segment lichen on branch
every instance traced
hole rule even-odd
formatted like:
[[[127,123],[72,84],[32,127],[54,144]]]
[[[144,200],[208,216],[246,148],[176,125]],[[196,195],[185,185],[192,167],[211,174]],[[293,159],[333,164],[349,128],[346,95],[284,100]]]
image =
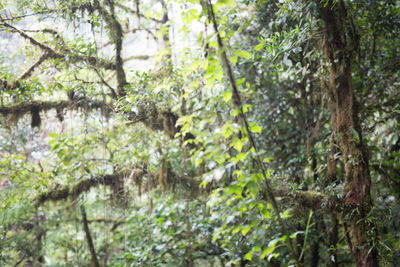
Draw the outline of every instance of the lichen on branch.
[[[32,118],[32,126],[36,127],[41,123],[34,122],[40,120],[39,112],[45,112],[51,110],[57,110],[57,117],[60,118],[64,110],[77,110],[82,109],[86,111],[91,110],[100,109],[106,114],[110,113],[114,111],[113,105],[100,101],[91,100],[85,97],[82,97],[71,100],[49,101],[34,101],[21,103],[9,106],[0,106],[0,114],[4,116],[6,119],[15,118],[10,121],[15,124],[20,118],[29,113],[31,114]]]

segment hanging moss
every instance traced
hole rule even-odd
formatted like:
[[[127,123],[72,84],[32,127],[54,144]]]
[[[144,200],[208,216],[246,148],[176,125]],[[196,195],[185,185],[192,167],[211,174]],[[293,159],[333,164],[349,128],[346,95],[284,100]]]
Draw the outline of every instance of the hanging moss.
[[[56,108],[56,116],[59,121],[62,122],[64,121],[64,110],[60,108]]]
[[[105,175],[101,177],[95,178],[83,179],[71,185],[56,186],[56,187],[40,194],[38,196],[36,199],[36,205],[39,206],[48,201],[58,201],[66,199],[70,197],[74,200],[81,194],[87,192],[93,187],[100,185],[107,186],[113,186],[118,183],[119,179],[123,179],[125,177],[125,173],[121,172],[122,173],[118,173],[111,175]]]
[[[14,125],[26,114],[30,114],[32,119],[31,123],[32,127],[39,127],[41,122],[40,116],[40,112],[45,112],[51,110],[56,110],[56,115],[59,120],[62,121],[64,120],[64,110],[82,110],[86,112],[97,109],[101,109],[103,114],[109,114],[114,111],[113,105],[106,103],[102,101],[93,101],[84,97],[79,98],[75,98],[74,100],[48,101],[35,101],[17,104],[9,106],[0,106],[0,114],[2,115],[10,122]]]
[[[147,166],[145,163],[141,168],[139,167],[134,168],[132,171],[130,176],[128,177],[133,180],[132,181],[137,187],[138,192],[139,196],[141,196],[142,190],[143,176],[147,174]]]
[[[37,127],[39,128],[41,124],[41,118],[39,112],[40,114],[40,108],[38,106],[34,105],[32,105],[31,108],[31,127],[33,128]]]
[[[174,137],[177,132],[176,125],[177,120],[177,116],[171,112],[169,111],[165,111],[167,112],[163,112],[163,126],[164,130],[169,137],[172,138]]]

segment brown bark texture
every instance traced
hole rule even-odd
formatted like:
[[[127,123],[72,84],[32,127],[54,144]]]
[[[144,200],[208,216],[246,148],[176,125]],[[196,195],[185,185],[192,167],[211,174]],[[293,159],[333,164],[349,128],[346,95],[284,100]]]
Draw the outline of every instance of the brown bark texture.
[[[83,205],[79,208],[81,208],[82,219],[84,231],[85,233],[88,245],[91,256],[91,265],[94,267],[100,267],[99,261],[98,261],[92,238],[90,232],[87,219],[86,212],[84,207]]]
[[[352,85],[351,66],[352,53],[357,47],[359,38],[354,26],[353,18],[348,15],[345,4],[342,0],[338,1],[329,0],[319,4],[319,12],[323,25],[324,36],[323,43],[324,52],[329,64],[329,94],[333,96],[335,104],[335,110],[333,116],[336,120],[332,125],[332,129],[337,139],[345,167],[345,185],[343,190],[345,218],[348,218],[351,228],[351,240],[356,266],[378,266],[375,248],[371,245],[376,237],[375,225],[367,218],[372,208],[371,192],[371,180],[368,163],[368,152],[362,138],[362,134],[360,124],[357,118],[356,102]]]

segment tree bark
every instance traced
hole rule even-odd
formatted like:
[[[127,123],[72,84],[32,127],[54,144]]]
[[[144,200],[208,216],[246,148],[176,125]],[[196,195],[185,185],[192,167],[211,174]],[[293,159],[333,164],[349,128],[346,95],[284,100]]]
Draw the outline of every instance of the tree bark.
[[[371,245],[376,237],[376,231],[374,226],[367,217],[372,208],[371,191],[371,179],[369,170],[368,153],[362,137],[361,128],[357,118],[356,102],[352,85],[351,66],[352,51],[355,51],[358,44],[358,38],[352,19],[348,16],[344,2],[329,0],[322,3],[318,2],[320,15],[323,23],[324,37],[323,44],[325,55],[329,64],[329,92],[334,98],[336,111],[336,125],[332,125],[338,141],[345,167],[345,185],[343,191],[345,210],[345,217],[349,220],[351,227],[352,250],[355,257],[356,266],[378,266],[375,248]]]
[[[337,119],[336,114],[335,101],[334,96],[330,96],[331,100],[330,106],[331,118],[331,122],[332,132],[330,138],[330,154],[328,158],[326,177],[325,186],[328,186],[337,181],[336,160],[337,147],[336,136],[336,125]],[[327,229],[330,252],[329,266],[334,267],[338,266],[337,250],[338,234],[338,224],[337,213],[335,207],[332,207],[332,210],[330,211],[331,225],[331,229]]]
[[[82,218],[84,231],[85,232],[88,245],[91,256],[91,263],[93,267],[100,267],[100,266],[95,250],[92,238],[90,232],[87,219],[86,212],[84,207],[83,205],[80,207],[81,209]]]

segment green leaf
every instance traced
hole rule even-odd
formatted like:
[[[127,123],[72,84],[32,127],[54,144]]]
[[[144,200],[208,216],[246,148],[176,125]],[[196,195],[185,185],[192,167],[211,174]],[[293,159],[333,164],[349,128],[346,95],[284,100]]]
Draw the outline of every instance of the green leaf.
[[[255,46],[255,50],[258,51],[264,48],[265,44],[263,43],[261,43]]]
[[[247,183],[247,188],[249,192],[255,196],[258,193],[259,189],[257,183],[253,182],[255,181],[249,181],[251,182]]]
[[[251,53],[247,51],[242,50],[238,50],[234,52],[234,56],[235,54],[236,56],[248,59],[251,59],[252,57]]]
[[[247,227],[243,227],[241,231],[241,232],[243,236],[247,235],[247,233],[251,230],[251,226],[245,226]]]
[[[57,150],[60,146],[60,143],[56,143],[55,145],[51,147],[51,151]]]
[[[298,231],[296,232],[291,234],[290,237],[292,239],[296,238],[298,236],[296,235],[302,234],[305,232],[303,231]]]
[[[237,138],[232,144],[233,147],[239,152],[241,152],[243,148],[244,145],[241,139]]]
[[[252,105],[248,104],[245,104],[243,107],[243,112],[246,113],[248,112],[251,107],[252,109]]]
[[[271,254],[274,250],[276,248],[272,247],[267,247],[269,248],[264,249],[261,255],[260,254],[260,259],[263,260],[266,256]]]
[[[277,243],[281,240],[280,238],[276,238],[276,239],[270,241],[267,248],[263,250],[262,254],[260,255],[260,259],[264,259],[267,255],[271,255],[274,251]]]
[[[228,91],[223,92],[223,100],[226,102],[230,101],[232,97],[232,93],[230,90]]]
[[[214,243],[219,237],[219,232],[215,231],[213,234],[213,238],[212,239]]]
[[[287,210],[282,213],[282,218],[286,219],[286,218],[290,217],[290,210]]]
[[[263,161],[263,162],[268,163],[273,159],[270,157],[266,157],[268,158],[264,158]]]
[[[236,158],[237,161],[239,161],[243,162],[247,156],[247,154],[245,153],[241,153],[237,154],[235,158]]]
[[[261,210],[261,214],[262,213],[264,219],[270,219],[271,217],[270,211],[268,209],[264,208]]]
[[[237,185],[231,185],[233,186],[229,186],[228,189],[228,194],[232,194],[241,195],[242,193],[243,188]]]
[[[275,247],[277,243],[281,240],[281,238],[277,238],[275,239],[270,241],[268,245],[268,247]]]
[[[239,232],[240,231],[241,231],[242,226],[241,225],[237,225],[237,227],[236,225],[232,231],[232,234],[235,234]]]
[[[261,133],[262,129],[260,126],[256,125],[250,127],[250,131],[257,133]]]
[[[245,259],[248,259],[246,260],[251,261],[253,253],[253,251],[251,251],[245,254]]]
[[[358,144],[360,141],[359,133],[353,128],[351,128],[351,131],[355,142],[356,141]]]
[[[232,56],[231,58],[230,56],[230,60],[232,64],[232,65],[236,65],[238,58],[237,56]]]
[[[197,13],[198,13],[197,9],[192,9],[186,12],[186,23],[191,23],[193,20],[197,18]]]
[[[234,133],[234,129],[232,125],[233,124],[228,123],[224,125],[223,125],[221,129],[222,135],[225,137],[223,138],[228,138]]]
[[[222,5],[234,5],[234,0],[218,0],[217,3],[217,4]]]
[[[238,86],[240,86],[244,84],[246,80],[246,78],[239,78],[241,79],[237,79],[237,81],[236,81]]]
[[[231,116],[236,116],[240,114],[240,110],[241,109],[237,108],[233,110],[231,114],[233,115]]]

